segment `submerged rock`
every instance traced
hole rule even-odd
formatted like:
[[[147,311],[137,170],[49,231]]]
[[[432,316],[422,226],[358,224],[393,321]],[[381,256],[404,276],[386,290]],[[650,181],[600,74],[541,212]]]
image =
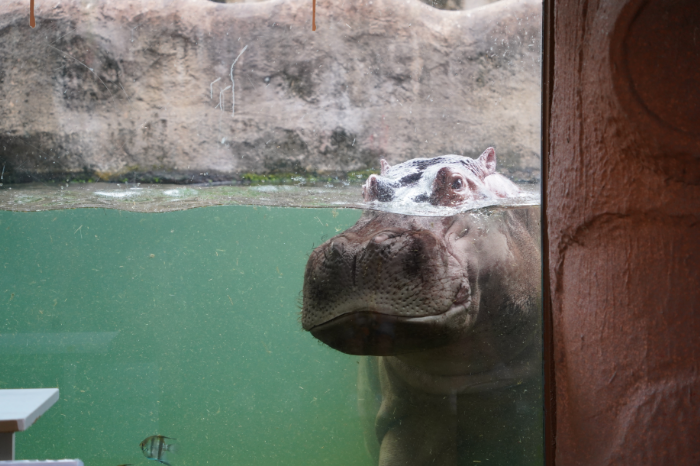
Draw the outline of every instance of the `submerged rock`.
[[[5,1],[0,18],[0,153],[5,182],[84,178],[107,180],[190,182],[237,180],[248,174],[291,173],[321,173],[335,175],[377,168],[382,157],[392,164],[415,158],[451,153],[475,157],[488,145],[498,150],[501,172],[517,180],[539,179],[541,2],[537,0],[506,0],[469,11],[442,11],[415,0],[375,0],[317,3],[316,32],[311,32],[311,9],[308,0],[224,4],[201,0],[102,2],[67,0],[36,6],[37,28],[28,28],[28,3],[18,0]]]

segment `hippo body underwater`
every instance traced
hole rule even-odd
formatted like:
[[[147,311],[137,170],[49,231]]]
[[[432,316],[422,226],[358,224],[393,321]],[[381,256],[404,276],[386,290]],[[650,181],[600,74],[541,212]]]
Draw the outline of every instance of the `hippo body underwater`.
[[[349,354],[371,356],[361,360],[358,388],[361,415],[370,426],[367,444],[381,466],[420,465],[456,466],[483,463],[513,465],[542,464],[542,438],[540,234],[539,206],[498,208],[465,211],[449,216],[417,216],[367,210],[354,226],[314,249],[307,264],[304,281],[302,327],[333,348]],[[520,192],[516,185],[495,172],[495,153],[490,148],[478,159],[456,156],[416,159],[391,168],[382,160],[382,175],[370,177],[363,188],[366,201],[385,202],[412,196],[411,201],[456,207],[485,196],[508,197]]]

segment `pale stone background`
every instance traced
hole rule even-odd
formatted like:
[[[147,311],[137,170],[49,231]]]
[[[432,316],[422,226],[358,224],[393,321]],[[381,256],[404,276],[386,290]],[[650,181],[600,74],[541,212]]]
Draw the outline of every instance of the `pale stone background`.
[[[317,2],[317,32],[311,32],[311,0],[295,0],[224,4],[203,0],[138,0],[114,2],[79,0],[59,0],[37,4],[37,28],[28,27],[28,1],[6,0],[0,13],[0,163],[5,167],[4,182],[81,178],[181,182],[240,180],[244,174],[294,173],[339,175],[376,168],[381,157],[392,163],[450,153],[476,156],[489,146],[495,146],[501,171],[517,180],[539,180],[541,2],[537,0],[504,0],[470,10],[444,11],[414,0],[349,0]],[[231,64],[246,46],[234,67],[232,90]]]

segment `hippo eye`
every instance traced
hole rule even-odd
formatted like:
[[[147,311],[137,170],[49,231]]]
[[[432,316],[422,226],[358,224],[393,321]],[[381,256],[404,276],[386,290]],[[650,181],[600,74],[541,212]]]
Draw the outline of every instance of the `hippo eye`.
[[[456,190],[461,189],[463,185],[462,180],[461,178],[458,178],[452,183],[451,188]]]

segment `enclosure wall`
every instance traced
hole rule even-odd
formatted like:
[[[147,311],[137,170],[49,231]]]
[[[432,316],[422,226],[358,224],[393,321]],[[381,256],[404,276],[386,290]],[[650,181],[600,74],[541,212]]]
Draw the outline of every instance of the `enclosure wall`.
[[[700,463],[700,412],[697,401],[700,319],[700,113],[700,5],[696,0],[601,1],[585,0],[559,0],[554,4],[554,76],[550,125],[547,205],[549,245],[548,253],[554,341],[553,346],[556,393],[556,465],[656,464],[685,465]]]

